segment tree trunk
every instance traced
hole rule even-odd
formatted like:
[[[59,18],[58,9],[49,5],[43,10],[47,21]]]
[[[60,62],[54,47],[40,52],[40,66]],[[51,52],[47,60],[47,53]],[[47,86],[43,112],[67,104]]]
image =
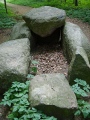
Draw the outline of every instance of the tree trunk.
[[[8,13],[7,10],[6,0],[4,0],[4,4],[6,11],[6,13]]]
[[[75,0],[75,6],[78,6],[78,0]]]

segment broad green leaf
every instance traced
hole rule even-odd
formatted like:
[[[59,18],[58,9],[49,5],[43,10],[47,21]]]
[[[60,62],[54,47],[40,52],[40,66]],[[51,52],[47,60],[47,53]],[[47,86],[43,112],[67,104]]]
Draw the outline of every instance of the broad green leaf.
[[[20,107],[19,110],[19,112],[21,112],[25,110],[25,108],[24,107]]]
[[[13,112],[15,112],[19,110],[19,105],[15,105],[14,107],[13,105]]]
[[[37,73],[37,67],[33,67],[29,70],[32,72]]]
[[[11,119],[12,120],[15,118],[14,114],[12,113],[10,114],[9,114],[7,118]]]
[[[28,74],[27,78],[33,78],[34,76],[35,75],[29,74]]]
[[[22,97],[23,95],[23,93],[19,93],[15,94],[15,97]]]
[[[35,65],[39,64],[39,62],[35,60],[32,60],[31,63]]]
[[[33,117],[40,119],[41,115],[42,114],[36,113],[32,114],[35,116]]]
[[[20,120],[18,118],[14,118],[14,120]]]
[[[75,79],[74,81],[80,85],[85,86],[87,85],[86,81],[79,79]]]
[[[77,116],[81,114],[81,111],[79,110],[77,110],[74,115]]]

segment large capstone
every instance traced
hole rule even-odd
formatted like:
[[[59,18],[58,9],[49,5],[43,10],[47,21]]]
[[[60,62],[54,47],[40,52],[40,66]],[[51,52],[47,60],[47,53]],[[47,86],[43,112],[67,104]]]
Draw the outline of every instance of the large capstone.
[[[35,47],[36,42],[33,36],[32,35],[30,30],[27,26],[25,22],[17,22],[19,23],[15,24],[12,30],[11,34],[11,38],[9,39],[13,40],[23,38],[28,38],[30,41],[30,48],[31,50],[35,49],[36,45]]]
[[[67,22],[64,27],[63,32],[63,39],[62,43],[64,54],[70,64],[69,71],[69,80],[70,84],[73,83],[76,78],[78,78],[84,80],[86,80],[90,85],[90,43],[89,41],[78,25],[68,22]]]
[[[30,60],[30,44],[29,39],[25,38],[23,39],[18,39],[10,41],[0,44],[0,93],[5,91],[6,90],[10,87],[12,82],[17,81],[24,82],[26,81],[26,77],[28,73],[28,71]]]
[[[36,107],[38,109],[42,110],[45,114],[50,115],[52,115],[60,119],[62,119],[62,120],[67,118],[68,119],[72,118],[72,114],[74,109],[77,108],[77,103],[75,95],[68,83],[68,82],[63,74],[58,73],[54,73],[52,74],[43,74],[35,76],[30,82],[29,93],[29,98],[30,104],[32,107]]]
[[[53,33],[56,29],[64,25],[65,21],[66,14],[64,10],[53,7],[47,6],[42,6],[44,7],[36,8],[35,8],[31,10],[27,14],[23,15],[23,19],[27,22],[26,23],[31,30],[38,35],[42,37],[44,37],[48,36]]]

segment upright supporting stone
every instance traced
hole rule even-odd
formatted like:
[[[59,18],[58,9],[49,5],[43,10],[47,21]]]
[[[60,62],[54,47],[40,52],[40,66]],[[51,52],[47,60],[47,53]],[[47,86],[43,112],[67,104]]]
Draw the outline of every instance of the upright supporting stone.
[[[90,66],[89,61],[87,55],[85,51],[82,47],[78,47],[76,51],[75,52],[74,57],[73,55],[72,60],[69,67],[69,74],[68,72],[69,82],[70,84],[74,84],[74,81],[72,81],[76,79],[76,78],[84,80],[86,80],[89,85],[90,83]]]
[[[69,71],[68,77],[69,75],[69,80],[70,84],[74,83],[74,80],[77,78],[84,80],[86,80],[90,85],[90,43],[89,41],[78,25],[68,22],[67,22],[64,27],[63,32],[63,39],[62,43],[64,54],[70,64]]]
[[[30,49],[31,51],[35,49],[36,45],[35,37],[32,36],[34,35],[32,35],[30,30],[27,26],[25,22],[17,22],[19,23],[15,24],[12,30],[11,34],[11,38],[10,39],[12,40],[24,38],[28,38],[30,41]]]
[[[26,81],[26,77],[28,73],[29,66],[30,60],[30,44],[29,39],[25,38],[23,39],[18,39],[10,41],[0,44],[0,94],[2,91],[2,93],[6,90],[11,86],[12,82],[17,81],[24,82]]]

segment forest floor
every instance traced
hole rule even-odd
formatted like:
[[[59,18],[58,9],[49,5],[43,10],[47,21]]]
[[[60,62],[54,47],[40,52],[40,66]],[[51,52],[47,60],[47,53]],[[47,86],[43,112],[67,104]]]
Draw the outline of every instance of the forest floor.
[[[38,73],[36,74],[47,73],[54,73],[52,72],[56,73],[59,72],[64,73],[64,74],[67,78],[68,66],[67,62],[63,55],[63,53],[59,45],[53,46],[55,45],[48,46],[50,45],[45,45],[43,46],[39,46],[38,45],[37,50],[35,54],[32,54],[33,58],[34,59],[38,61],[39,61],[38,69]],[[80,27],[83,31],[85,35],[86,35],[89,40],[90,40],[90,25],[88,23],[84,23],[81,21],[75,18],[74,19],[72,18],[68,18],[67,16],[66,21],[74,23],[80,26]],[[8,3],[6,4],[10,7],[11,7],[12,10],[18,15],[22,15],[26,13],[33,8],[30,7],[17,5],[16,5]],[[0,43],[2,43],[8,40],[9,40],[11,32],[12,29],[4,29],[0,30]],[[7,120],[6,118],[7,112],[7,108],[2,106],[0,106],[0,120]]]

